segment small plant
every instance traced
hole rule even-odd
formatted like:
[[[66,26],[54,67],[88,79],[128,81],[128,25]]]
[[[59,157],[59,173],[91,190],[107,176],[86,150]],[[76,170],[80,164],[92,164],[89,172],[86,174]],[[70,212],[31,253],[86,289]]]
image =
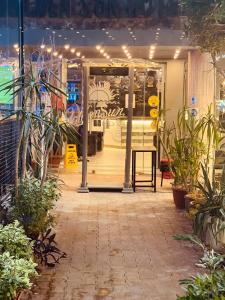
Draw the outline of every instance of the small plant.
[[[14,300],[18,293],[24,289],[30,289],[32,285],[30,279],[30,278],[38,275],[35,269],[36,265],[32,260],[27,260],[23,258],[18,258],[11,256],[9,252],[5,252],[0,255],[0,299],[5,300]]]
[[[180,280],[180,284],[185,286],[186,295],[184,296],[179,296],[178,295],[177,300],[224,300],[225,298],[225,271],[217,271],[211,274],[205,274],[201,275],[199,274],[190,278],[191,279]]]
[[[57,246],[55,239],[56,234],[54,232],[52,235],[52,230],[48,228],[47,232],[34,242],[34,253],[39,260],[40,260],[41,264],[45,263],[44,264],[49,267],[53,267],[58,263],[61,258],[66,258],[66,253],[61,251]]]
[[[31,259],[33,255],[33,252],[31,240],[25,235],[24,229],[20,226],[18,220],[13,223],[5,226],[1,225],[0,226],[0,254],[2,254],[5,252],[9,252],[11,256],[18,258]]]
[[[174,238],[177,240],[189,241],[194,244],[200,247],[204,252],[203,256],[196,265],[197,266],[208,270],[209,274],[198,274],[188,279],[180,280],[180,285],[184,286],[186,294],[185,296],[178,296],[176,300],[225,300],[225,256],[217,252],[212,249],[208,249],[201,241],[197,236],[189,235],[176,235]]]
[[[49,210],[53,209],[55,202],[60,198],[60,193],[58,189],[57,180],[53,178],[51,178],[44,182],[43,187],[41,181],[41,180],[32,177],[28,178],[25,178],[21,183],[18,188],[18,194],[16,197],[15,193],[12,198],[12,207],[10,213],[11,219],[19,221],[23,226],[27,235],[32,238],[37,238],[40,233],[44,233],[53,222],[53,217],[49,214]]]

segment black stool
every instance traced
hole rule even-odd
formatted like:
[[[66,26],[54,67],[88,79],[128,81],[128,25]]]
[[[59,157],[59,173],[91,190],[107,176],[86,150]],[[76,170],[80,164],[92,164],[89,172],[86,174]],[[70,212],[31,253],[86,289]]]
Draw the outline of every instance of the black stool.
[[[136,191],[136,187],[147,187],[154,188],[154,192],[156,192],[156,156],[157,156],[156,152],[156,148],[152,147],[154,148],[133,148],[132,151],[132,185],[134,192]],[[136,157],[137,153],[150,153],[152,157],[151,176],[151,180],[136,180]],[[151,183],[147,185],[138,185],[135,183]]]

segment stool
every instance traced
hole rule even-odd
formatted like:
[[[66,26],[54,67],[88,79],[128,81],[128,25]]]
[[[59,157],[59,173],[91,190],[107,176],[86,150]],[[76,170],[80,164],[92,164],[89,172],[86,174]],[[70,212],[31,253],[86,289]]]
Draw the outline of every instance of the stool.
[[[161,159],[160,162],[161,179],[161,188],[163,184],[163,179],[170,179],[172,178],[172,174],[170,170],[170,165],[168,164],[171,162],[167,159]]]
[[[138,148],[138,147],[132,149],[132,186],[135,193],[136,187],[149,187],[154,188],[154,192],[156,192],[156,152],[156,148],[155,147],[151,148]],[[136,180],[136,157],[137,153],[150,153],[152,157],[151,176],[151,180]],[[148,185],[138,185],[135,183],[152,183]]]

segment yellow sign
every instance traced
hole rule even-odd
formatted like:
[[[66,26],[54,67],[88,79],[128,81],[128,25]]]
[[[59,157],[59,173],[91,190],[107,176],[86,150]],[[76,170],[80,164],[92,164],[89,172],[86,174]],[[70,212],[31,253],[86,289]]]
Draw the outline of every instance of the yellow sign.
[[[65,159],[64,164],[65,168],[73,168],[73,169],[77,168],[78,164],[77,149],[76,145],[74,144],[68,144],[67,146],[66,144],[66,148]]]
[[[159,114],[159,111],[156,109],[151,109],[150,112],[150,116],[153,118],[157,118]]]
[[[148,102],[149,106],[156,107],[160,106],[159,105],[159,97],[154,95],[149,97]]]
[[[156,130],[157,128],[157,122],[158,124],[157,120],[153,120],[150,127],[151,127],[152,130]]]

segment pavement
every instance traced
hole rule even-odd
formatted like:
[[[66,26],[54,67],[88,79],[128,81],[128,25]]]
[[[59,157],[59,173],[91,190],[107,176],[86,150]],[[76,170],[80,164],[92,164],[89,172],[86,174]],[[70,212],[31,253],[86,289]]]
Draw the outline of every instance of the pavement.
[[[63,259],[59,265],[52,269],[43,267],[42,274],[37,280],[31,293],[21,298],[28,300],[143,300],[175,300],[177,294],[183,294],[178,281],[194,274],[198,271],[194,265],[200,254],[198,250],[187,242],[174,241],[173,236],[178,233],[191,233],[191,221],[185,216],[185,212],[176,209],[173,202],[171,193],[168,183],[156,193],[149,191],[139,191],[133,194],[111,193],[97,193],[81,194],[75,192],[80,180],[79,174],[63,174],[61,176],[65,183],[62,189],[62,197],[55,210],[57,223],[56,230],[56,238],[59,248],[67,253],[67,258]]]

